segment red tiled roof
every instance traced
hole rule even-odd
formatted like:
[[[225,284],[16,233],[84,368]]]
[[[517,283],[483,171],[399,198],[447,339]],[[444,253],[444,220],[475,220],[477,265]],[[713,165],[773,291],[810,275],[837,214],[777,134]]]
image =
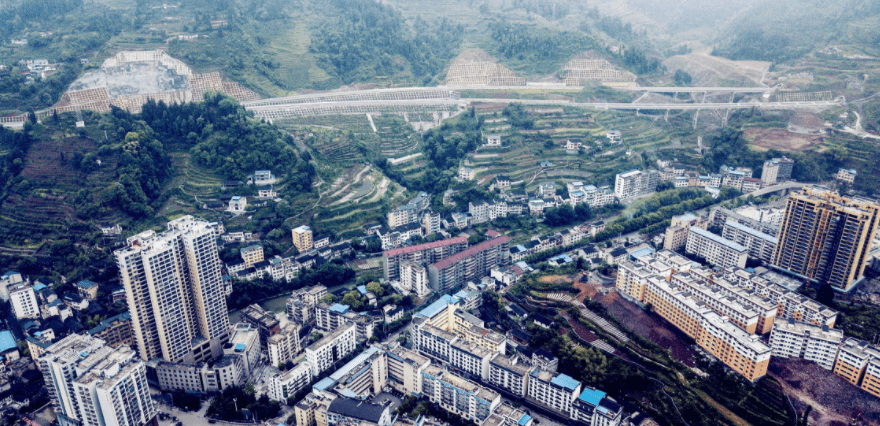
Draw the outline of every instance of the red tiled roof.
[[[490,229],[486,231],[486,235],[491,238],[495,238],[499,236],[500,235],[497,231]]]
[[[413,253],[414,252],[436,248],[461,243],[467,243],[467,237],[458,237],[454,238],[431,242],[418,245],[394,249],[384,252],[385,257],[391,257],[403,254]]]
[[[492,239],[481,243],[466,250],[442,260],[432,265],[439,270],[447,267],[470,256],[498,245],[505,243],[508,243],[512,240],[506,236]]]
[[[511,265],[510,267],[517,276],[523,275],[523,271],[519,266],[515,265]]]

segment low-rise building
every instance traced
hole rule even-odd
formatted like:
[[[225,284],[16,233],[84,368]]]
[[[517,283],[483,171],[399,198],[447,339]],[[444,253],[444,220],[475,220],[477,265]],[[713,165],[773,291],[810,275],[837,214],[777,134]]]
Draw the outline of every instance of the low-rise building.
[[[857,175],[857,171],[854,169],[844,169],[840,168],[835,177],[838,181],[843,182],[849,184],[853,184],[855,179]]]
[[[82,280],[77,282],[75,286],[77,291],[80,296],[89,300],[96,300],[99,286],[97,283],[87,280]]]
[[[467,167],[461,167],[460,166],[458,175],[459,179],[465,181],[469,180],[473,180],[475,177],[475,171],[473,168]]]
[[[286,371],[276,374],[270,378],[269,383],[268,395],[270,399],[277,401],[285,402],[307,386],[312,380],[312,369],[308,362],[303,362]]]
[[[570,418],[576,422],[590,426],[616,426],[620,425],[623,418],[623,409],[615,400],[607,396],[605,392],[590,387],[586,387],[574,402],[572,408]]]
[[[246,211],[247,203],[247,198],[243,196],[233,196],[230,200],[228,206],[228,211],[235,213],[242,213]]]

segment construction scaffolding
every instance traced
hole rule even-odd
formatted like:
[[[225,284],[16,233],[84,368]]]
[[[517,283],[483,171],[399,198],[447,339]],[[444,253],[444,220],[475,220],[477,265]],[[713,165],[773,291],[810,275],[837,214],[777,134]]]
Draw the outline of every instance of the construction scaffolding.
[[[453,86],[481,85],[498,86],[526,86],[526,79],[518,77],[511,70],[496,62],[483,51],[476,49],[470,49],[461,54],[452,64],[447,72],[446,85]]]
[[[584,82],[589,81],[625,83],[634,83],[636,79],[635,75],[615,69],[611,63],[588,52],[580,54],[567,63],[563,70],[566,86],[582,86]]]
[[[789,92],[777,93],[775,97],[777,102],[829,102],[833,100],[833,94],[829,91],[823,91],[821,92]]]

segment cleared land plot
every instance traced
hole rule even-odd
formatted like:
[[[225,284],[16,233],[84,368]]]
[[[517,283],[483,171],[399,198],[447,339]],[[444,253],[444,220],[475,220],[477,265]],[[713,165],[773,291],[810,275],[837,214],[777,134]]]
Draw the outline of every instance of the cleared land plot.
[[[776,378],[799,412],[803,413],[808,405],[814,407],[809,418],[811,425],[848,425],[853,418],[861,415],[857,424],[862,425],[880,425],[880,398],[875,397],[851,384],[842,378],[812,362],[799,359],[785,359],[773,357],[768,368],[768,374]]]
[[[801,152],[815,147],[819,147],[823,142],[823,138],[819,136],[813,136],[791,133],[784,129],[768,128],[754,128],[743,131],[746,137],[756,149],[765,151],[772,149],[788,152]]]

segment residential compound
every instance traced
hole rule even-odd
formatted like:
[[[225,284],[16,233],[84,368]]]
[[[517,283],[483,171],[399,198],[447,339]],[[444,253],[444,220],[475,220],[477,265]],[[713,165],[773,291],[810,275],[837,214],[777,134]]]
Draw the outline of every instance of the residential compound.
[[[748,249],[748,257],[759,259],[768,265],[771,261],[778,242],[777,238],[734,221],[726,221],[723,229],[722,238],[740,244]]]
[[[635,197],[648,194],[655,191],[659,178],[659,173],[655,170],[650,170],[643,172],[638,170],[634,170],[626,173],[616,175],[614,193],[617,198],[621,200],[629,200]]]
[[[406,263],[417,265],[424,267],[461,252],[465,250],[468,244],[466,237],[457,237],[448,239],[385,251],[383,257],[384,279],[389,282],[401,280],[402,275],[401,270]]]
[[[225,296],[225,287],[221,278],[221,262],[218,255],[215,232],[208,222],[186,216],[167,223],[167,230],[159,235],[150,229],[127,239],[125,247],[114,252],[119,269],[120,279],[126,292],[126,297],[136,341],[142,359],[162,358],[166,361],[196,363],[219,357],[223,346],[229,339],[229,322]]]
[[[107,346],[103,340],[84,335],[72,334],[48,347],[38,361],[52,405],[61,426],[106,425],[111,426],[141,426],[149,424],[157,424],[156,417],[158,413],[150,394],[144,362],[138,359],[134,350],[125,345],[115,348]]]
[[[769,333],[777,319],[792,319],[832,327],[838,314],[775,283],[776,274],[771,272],[759,275],[737,268],[727,268],[719,271],[705,268],[667,250],[663,251],[620,264],[616,286],[620,294],[630,300],[644,304],[650,303],[656,313],[696,340],[698,344],[741,375],[753,381],[765,375],[772,349],[760,340],[758,335]]]
[[[778,239],[778,243],[772,259],[772,264],[781,269],[822,284],[827,284],[839,291],[848,291],[862,279],[868,262],[872,242],[876,235],[880,218],[880,203],[873,199],[843,196],[827,188],[816,186],[805,186],[801,192],[791,194],[787,202],[785,216]]]

